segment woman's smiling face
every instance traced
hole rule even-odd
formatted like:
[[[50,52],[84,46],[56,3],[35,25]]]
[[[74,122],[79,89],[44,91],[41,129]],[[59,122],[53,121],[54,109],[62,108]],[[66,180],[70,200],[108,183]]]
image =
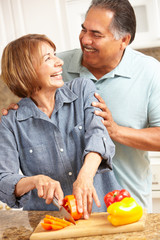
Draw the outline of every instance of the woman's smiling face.
[[[36,70],[41,90],[42,89],[46,88],[51,89],[52,87],[55,91],[58,88],[62,87],[64,83],[62,77],[62,69],[63,61],[57,57],[56,57],[54,48],[52,46],[45,42],[41,42],[40,45],[41,58],[36,65]]]

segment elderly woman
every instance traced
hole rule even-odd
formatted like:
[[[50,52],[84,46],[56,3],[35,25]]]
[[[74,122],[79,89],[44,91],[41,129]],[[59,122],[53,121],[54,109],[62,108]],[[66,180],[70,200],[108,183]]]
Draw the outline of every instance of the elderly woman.
[[[102,119],[94,114],[95,108],[90,104],[96,100],[94,96],[95,88],[92,81],[80,78],[64,84],[61,74],[63,62],[55,54],[56,47],[53,42],[44,35],[34,34],[29,34],[18,39],[8,44],[4,50],[2,58],[2,77],[12,92],[23,99],[19,103],[19,108],[16,110],[11,110],[8,115],[2,117],[0,125],[0,200],[7,203],[11,207],[23,207],[24,210],[57,210],[52,203],[54,195],[62,205],[64,195],[74,194],[76,198],[79,212],[83,212],[85,218],[88,218],[91,211],[105,211],[106,209],[103,198],[106,193],[115,189],[120,188],[111,170],[111,160],[114,154],[115,149],[106,129],[102,123]]]

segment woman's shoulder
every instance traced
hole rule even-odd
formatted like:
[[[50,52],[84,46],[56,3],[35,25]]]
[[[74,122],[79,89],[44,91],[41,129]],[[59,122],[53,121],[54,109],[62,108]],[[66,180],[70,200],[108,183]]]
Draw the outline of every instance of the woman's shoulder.
[[[11,109],[9,110],[7,115],[1,117],[1,121],[0,122],[1,124],[7,126],[5,127],[9,127],[13,126],[16,121],[17,117],[17,113],[22,109],[20,108],[23,108],[25,101],[26,101],[24,97],[23,99],[22,99],[17,103],[18,105],[18,109],[14,110],[15,109]]]
[[[72,90],[82,91],[84,89],[90,91],[96,91],[96,89],[95,85],[92,80],[85,78],[81,77],[77,77],[79,78],[76,78],[70,81],[65,83],[67,87],[68,87]]]

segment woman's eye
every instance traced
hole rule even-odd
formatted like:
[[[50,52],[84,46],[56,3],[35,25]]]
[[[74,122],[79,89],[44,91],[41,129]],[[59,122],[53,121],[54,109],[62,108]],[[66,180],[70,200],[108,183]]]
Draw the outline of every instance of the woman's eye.
[[[51,57],[47,57],[45,60],[45,62],[51,59]]]

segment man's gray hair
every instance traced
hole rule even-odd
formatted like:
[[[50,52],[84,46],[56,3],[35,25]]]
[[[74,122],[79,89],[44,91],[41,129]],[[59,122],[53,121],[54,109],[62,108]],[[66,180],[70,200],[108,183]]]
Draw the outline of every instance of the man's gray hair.
[[[130,44],[134,39],[136,30],[136,19],[135,14],[133,8],[128,0],[92,0],[91,4],[86,14],[86,16],[90,8],[100,8],[112,11],[114,14],[114,16],[109,28],[115,39],[118,40],[128,34],[132,35],[131,36]]]

